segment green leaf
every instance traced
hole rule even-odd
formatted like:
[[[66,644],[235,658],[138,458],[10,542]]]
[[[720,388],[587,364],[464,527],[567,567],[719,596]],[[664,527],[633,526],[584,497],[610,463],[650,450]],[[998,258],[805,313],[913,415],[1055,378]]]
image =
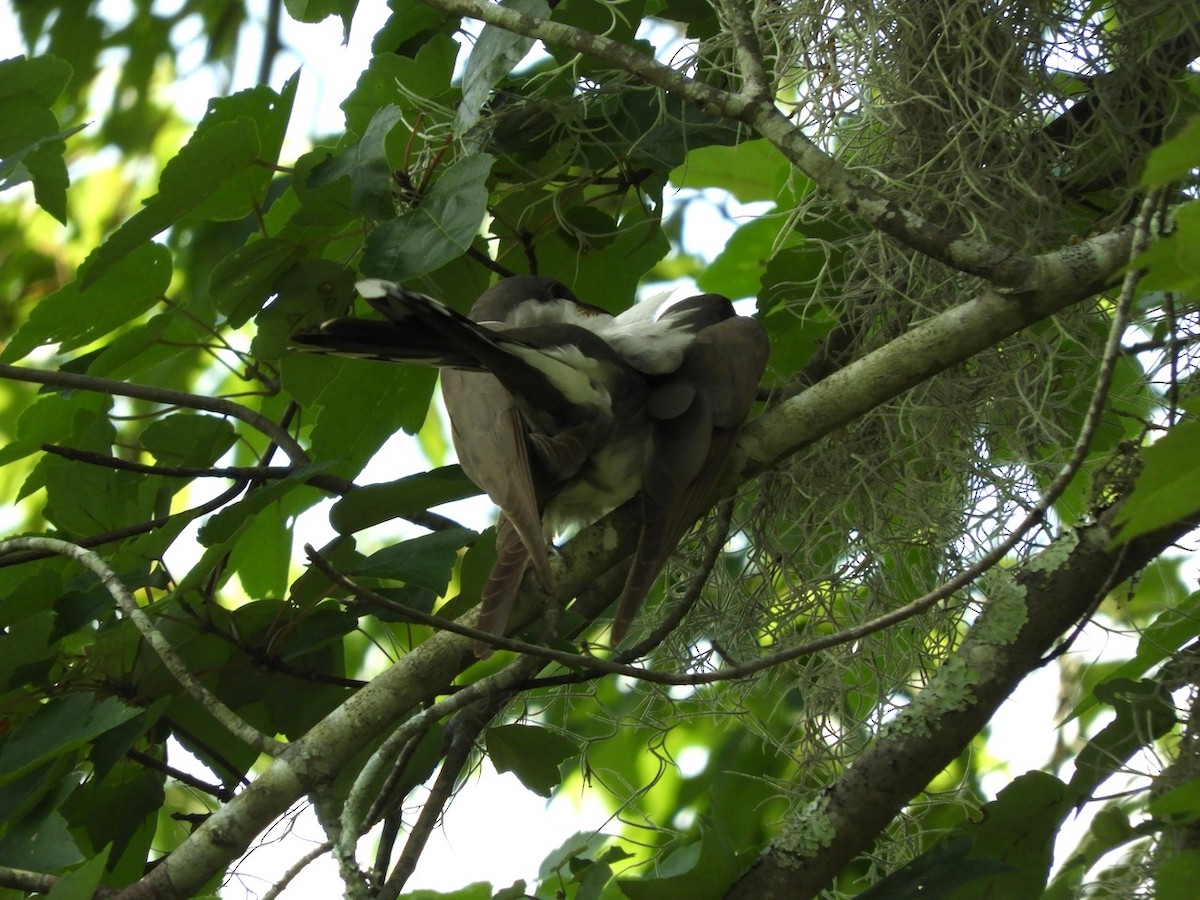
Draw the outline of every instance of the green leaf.
[[[101,852],[72,871],[64,873],[58,877],[50,891],[46,896],[46,900],[92,900],[104,874],[108,855],[106,847],[105,852]]]
[[[276,238],[262,238],[251,242],[230,254],[213,268],[210,278],[209,290],[217,308],[227,316],[231,327],[240,327],[261,310],[272,293],[277,280],[307,253],[305,248],[293,242]]]
[[[54,871],[80,862],[83,858],[62,816],[57,812],[52,811],[43,816],[23,822],[9,829],[0,840],[0,865],[37,871]]]
[[[225,123],[237,123],[248,118],[254,123],[259,147],[258,158],[235,178],[228,179],[209,195],[189,215],[205,221],[235,221],[251,214],[261,213],[270,184],[276,176],[272,168],[278,161],[298,85],[298,73],[291,76],[279,92],[261,85],[224,97],[210,99],[208,110],[192,139],[203,136],[206,130],[218,128]]]
[[[1067,787],[1057,778],[1039,771],[1031,771],[1017,778],[1000,792],[995,800],[985,805],[980,821],[964,823],[958,830],[974,839],[969,859],[992,861],[1007,871],[978,879],[955,893],[956,900],[970,900],[986,896],[1037,897],[1045,886],[1053,857],[1054,839],[1069,808]]]
[[[1152,243],[1147,250],[1126,265],[1127,270],[1144,268],[1148,270],[1137,286],[1140,291],[1177,291],[1187,293],[1195,293],[1200,290],[1200,201],[1191,201],[1175,211],[1175,231],[1168,236]]]
[[[1085,802],[1105,779],[1123,768],[1127,760],[1138,750],[1151,744],[1174,727],[1176,719],[1171,699],[1162,685],[1155,681],[1147,679],[1136,682],[1123,678],[1113,678],[1095,687],[1094,691],[1098,698],[1114,708],[1116,718],[1088,741],[1076,757],[1076,770],[1069,784],[1072,798],[1078,804]]]
[[[285,5],[290,16],[298,21],[308,23],[318,23],[331,16],[336,15],[342,19],[345,33],[348,35],[352,18],[359,0],[285,0]]]
[[[1200,778],[1194,777],[1160,794],[1151,795],[1149,802],[1149,812],[1157,818],[1170,818],[1176,823],[1191,823],[1200,818]]]
[[[488,194],[486,184],[494,159],[489,154],[479,153],[458,160],[437,179],[415,210],[378,227],[368,237],[361,268],[364,274],[396,281],[405,281],[430,272],[465,252],[479,231],[487,206]]]
[[[1006,866],[993,859],[969,859],[974,842],[971,836],[960,832],[950,834],[931,848],[858,895],[858,900],[905,900],[918,896],[925,900],[938,900],[952,896],[960,887],[1006,870]]]
[[[227,543],[248,528],[253,518],[290,491],[303,487],[303,481],[312,471],[303,470],[287,478],[261,487],[247,494],[245,498],[213,515],[201,528],[198,534],[199,543],[207,547],[214,547]]]
[[[1077,900],[1081,893],[1079,888],[1087,871],[1109,852],[1143,836],[1130,824],[1128,815],[1116,805],[1108,805],[1098,811],[1078,847],[1065,861],[1040,900]]]
[[[495,895],[490,884],[485,882],[478,882],[450,892],[444,892],[436,890],[419,890],[403,893],[403,900],[496,900],[497,895]]]
[[[1144,463],[1132,491],[1120,510],[1119,520],[1124,522],[1114,540],[1118,544],[1190,516],[1200,509],[1200,422],[1189,419],[1172,426],[1164,436],[1143,451]],[[1193,401],[1184,405],[1193,413],[1200,411],[1200,403]]]
[[[287,577],[291,561],[293,534],[290,526],[292,515],[283,502],[275,502],[264,507],[256,512],[246,528],[241,531],[230,555],[230,567],[236,572],[243,589],[252,597],[282,597],[287,585]]]
[[[43,514],[65,534],[78,537],[110,531],[139,524],[155,514],[155,491],[161,484],[160,477],[54,459],[44,468],[47,499]]]
[[[140,764],[126,760],[118,763],[105,778],[88,780],[63,804],[62,812],[72,826],[84,831],[93,847],[111,847],[114,859],[122,855],[147,822],[156,823],[158,812],[164,801],[164,775],[146,768]],[[113,809],[119,809],[122,814],[113,816]],[[147,846],[138,850],[143,856]]]
[[[55,101],[68,84],[72,74],[72,67],[66,62],[51,55],[43,55],[31,58],[16,57],[0,62],[0,101],[23,95],[47,108]]]
[[[478,535],[466,528],[451,528],[407,540],[374,553],[355,569],[357,574],[392,579],[429,590],[440,596],[448,587],[460,549],[470,544]]]
[[[396,55],[389,49],[374,56],[353,91],[341,105],[346,117],[347,130],[355,134],[363,134],[377,111],[390,104],[395,104],[407,112],[426,114],[425,109],[417,109],[415,98],[422,98],[426,101],[440,99],[449,89],[460,45],[446,34],[434,33],[421,47],[414,58]]]
[[[117,261],[99,278],[86,285],[80,280],[70,282],[40,302],[0,355],[0,360],[8,362],[22,358],[37,347],[58,342],[63,353],[84,346],[137,319],[164,297],[172,276],[171,253],[166,247],[155,243],[146,243],[131,249],[130,254]]]
[[[700,840],[672,853],[659,865],[657,877],[637,879],[619,879],[618,885],[631,900],[694,900],[698,897],[723,895],[733,883],[741,867],[725,832],[719,825],[706,823],[701,826]]]
[[[477,495],[481,492],[465,475],[457,464],[406,477],[392,482],[367,485],[358,488],[335,503],[330,512],[330,523],[340,534],[350,534],[379,523],[396,518],[407,518],[441,504]]]
[[[34,187],[35,201],[59,221],[66,225],[66,193],[68,174],[64,160],[65,138],[81,130],[84,125],[62,130],[51,107],[70,79],[73,70],[67,62],[49,55],[28,59],[20,57],[0,62],[0,191],[32,179]]]
[[[550,797],[554,787],[561,782],[559,763],[579,753],[575,742],[559,733],[537,726],[514,724],[489,728],[486,735],[487,754],[498,772],[512,772],[527,788],[541,796]]]
[[[312,354],[293,353],[283,359],[282,370],[284,387],[303,405],[321,407],[311,435],[311,450],[314,458],[323,461],[352,460],[356,472],[389,437],[400,429],[413,434],[419,429],[428,412],[436,375],[434,369],[383,362],[342,359]]]
[[[308,181],[309,188],[318,188],[331,184],[341,178],[347,178],[351,186],[351,208],[356,212],[373,219],[380,220],[394,217],[396,209],[393,193],[395,186],[386,150],[386,138],[393,128],[403,120],[403,111],[394,103],[375,111],[360,140],[345,149],[337,156],[326,160],[314,168]]]
[[[160,180],[158,193],[147,201],[145,206],[88,256],[80,270],[81,285],[85,288],[94,283],[120,260],[194,210],[228,184],[243,184],[242,176],[248,172],[260,155],[261,147],[256,123],[247,116],[197,133],[166,166]],[[249,211],[248,204],[241,214]]]
[[[786,221],[784,216],[776,214],[759,217],[739,227],[733,234],[722,252],[697,278],[697,284],[703,291],[719,293],[732,298],[752,297],[757,294],[767,266],[774,254],[776,241]]]
[[[535,40],[489,24],[484,26],[467,59],[462,80],[463,95],[454,122],[454,132],[463,135],[477,122],[494,86],[517,66],[533,46]],[[526,15],[546,19],[551,12],[546,0],[502,0],[501,5]]]
[[[682,165],[670,172],[670,182],[677,187],[697,189],[713,187],[725,190],[742,202],[777,199],[792,171],[791,167],[779,151],[765,139],[758,139],[731,146],[712,145],[691,150]]]
[[[351,306],[356,295],[354,287],[356,272],[342,264],[328,259],[303,259],[285,271],[273,285],[275,300],[255,317],[256,333],[253,343],[253,353],[261,360],[279,360],[287,353],[291,335],[299,331],[313,328],[327,320],[343,313]]]
[[[1195,897],[1197,886],[1200,882],[1200,850],[1188,849],[1167,853],[1158,865],[1154,874],[1155,891],[1154,895],[1157,900],[1191,900]]]
[[[140,710],[126,706],[115,698],[109,697],[97,701],[91,693],[75,693],[48,701],[29,717],[18,725],[0,748],[0,784],[10,783],[13,779],[43,762],[75,751],[97,736],[138,715]]]
[[[1200,165],[1200,117],[1193,117],[1177,134],[1150,153],[1142,179],[1142,185],[1151,188],[1162,187],[1186,177],[1188,173]]]
[[[236,441],[238,435],[228,420],[214,416],[189,413],[177,413],[152,421],[141,433],[140,442],[143,449],[153,454],[159,465],[201,467],[213,465]]]

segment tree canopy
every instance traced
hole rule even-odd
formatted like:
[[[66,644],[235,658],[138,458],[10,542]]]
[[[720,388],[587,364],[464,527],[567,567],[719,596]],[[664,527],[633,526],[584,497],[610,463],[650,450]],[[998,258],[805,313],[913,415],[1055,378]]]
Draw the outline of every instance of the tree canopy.
[[[1200,873],[1196,684],[1200,602],[1192,553],[1200,509],[1200,401],[1195,387],[1200,333],[1200,9],[1186,2],[749,0],[392,0],[355,87],[340,101],[345,129],[296,143],[298,72],[280,71],[290,21],[356,23],[357,0],[133,1],[123,17],[109,3],[15,2],[24,55],[0,62],[0,433],[5,537],[0,543],[0,896],[214,897],[273,822],[312,805],[351,898],[400,896],[444,810],[484,756],[536,794],[591,790],[614,810],[604,833],[570,835],[525,882],[466,886],[449,897],[675,898],[1191,896]],[[463,310],[499,276],[553,275],[586,301],[616,311],[677,280],[751,304],[772,341],[768,376],[721,480],[720,501],[685,537],[625,643],[611,648],[606,632],[639,524],[636,501],[569,537],[554,556],[555,596],[526,579],[509,634],[486,661],[472,654],[478,593],[495,556],[494,531],[465,528],[444,505],[479,493],[453,461],[430,369],[296,352],[288,336],[366,306],[353,288],[359,277],[394,279]],[[1027,674],[1051,667],[1060,677],[1061,724],[1054,756],[989,794],[991,717]],[[429,465],[367,484],[362,470],[396,432],[413,434]],[[736,200],[766,211],[737,219],[714,260],[695,250],[699,211]],[[225,88],[190,122],[171,93],[184,53]],[[1135,635],[1128,657],[1082,657],[1077,639],[1091,629]],[[315,507],[331,499],[328,541],[304,547]],[[304,888],[302,858],[263,895]],[[1061,831],[1080,809],[1095,815],[1075,845]],[[699,748],[704,764],[681,770],[679,755]]]

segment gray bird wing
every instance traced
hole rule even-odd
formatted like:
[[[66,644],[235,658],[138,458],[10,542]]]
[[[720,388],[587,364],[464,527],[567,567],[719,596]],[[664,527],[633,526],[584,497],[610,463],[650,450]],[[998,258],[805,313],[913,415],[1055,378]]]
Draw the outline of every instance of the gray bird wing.
[[[502,512],[497,528],[497,563],[483,591],[480,625],[498,620],[501,631],[527,565],[531,562],[539,581],[546,590],[554,590],[539,503],[530,465],[528,429],[509,391],[491,374],[443,370],[442,391],[451,423],[452,434],[464,472],[489,496]],[[525,560],[517,566],[517,548],[523,548]]]
[[[623,639],[645,597],[680,538],[713,501],[715,489],[740,427],[751,409],[770,349],[763,327],[754,319],[735,316],[703,329],[689,347],[678,370],[657,383],[646,405],[652,421],[652,436],[641,493],[642,527],[633,561],[612,625],[613,645]]]

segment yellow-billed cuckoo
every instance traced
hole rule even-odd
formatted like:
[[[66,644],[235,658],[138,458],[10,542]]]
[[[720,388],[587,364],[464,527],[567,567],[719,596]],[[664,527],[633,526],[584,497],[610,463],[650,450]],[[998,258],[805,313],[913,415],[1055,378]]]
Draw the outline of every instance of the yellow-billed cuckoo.
[[[359,282],[359,291],[386,320],[335,319],[314,332],[292,336],[294,343],[339,354],[440,366],[443,394],[462,468],[501,508],[497,524],[497,559],[483,591],[478,627],[496,633],[503,632],[526,569],[531,566],[544,589],[554,590],[546,540],[569,524],[591,522],[641,491],[642,530],[612,628],[613,643],[619,642],[680,537],[711,502],[720,471],[752,403],[768,354],[766,335],[756,320],[736,315],[729,300],[715,293],[693,297],[664,309],[662,300],[639,304],[617,316],[580,302],[565,285],[551,278],[520,275],[502,280],[482,294],[466,317],[421,294],[376,279]]]

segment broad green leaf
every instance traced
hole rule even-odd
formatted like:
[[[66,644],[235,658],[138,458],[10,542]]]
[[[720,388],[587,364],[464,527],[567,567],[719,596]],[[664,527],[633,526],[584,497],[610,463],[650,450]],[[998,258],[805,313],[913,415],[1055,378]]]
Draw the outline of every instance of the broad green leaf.
[[[1120,519],[1123,523],[1114,540],[1121,543],[1182,519],[1200,510],[1200,422],[1188,420],[1172,426],[1164,436],[1143,451],[1144,464],[1136,479],[1134,488],[1120,510]],[[1188,405],[1192,411],[1200,407],[1194,402]]]
[[[488,195],[486,184],[494,159],[488,154],[480,153],[458,160],[438,177],[415,210],[377,227],[368,238],[361,268],[364,274],[396,281],[405,281],[432,271],[464,252],[470,246],[479,230],[486,210]]]
[[[8,830],[0,840],[0,865],[27,870],[51,872],[79,863],[83,858],[63,818],[58,812],[50,811],[46,815],[21,822]]]
[[[280,597],[285,592],[292,552],[291,514],[282,501],[265,506],[256,512],[246,528],[241,531],[230,555],[230,567],[236,572],[240,583],[248,595],[255,597]]]
[[[407,891],[402,895],[404,900],[501,900],[500,896],[494,892],[490,883],[478,882],[446,893],[438,890],[423,890]]]
[[[0,61],[0,101],[24,95],[48,109],[65,88],[72,75],[72,68],[67,62],[49,55],[42,55],[31,58],[16,57]]]
[[[107,852],[101,852],[71,871],[59,875],[45,900],[92,900],[104,874],[108,856]]]
[[[208,111],[193,136],[193,140],[228,122],[238,122],[247,118],[253,121],[259,145],[258,158],[235,178],[229,179],[203,200],[188,216],[208,221],[235,221],[248,215],[261,213],[270,183],[277,175],[271,170],[278,159],[290,117],[298,84],[298,73],[291,76],[279,92],[261,85],[224,97],[210,99]]]
[[[247,494],[245,498],[213,515],[199,531],[198,537],[200,544],[211,548],[227,543],[248,528],[254,517],[292,490],[304,487],[303,482],[309,473],[303,470],[285,479],[263,485]]]
[[[314,458],[321,461],[351,461],[356,473],[390,436],[400,430],[413,433],[419,429],[427,414],[436,376],[434,369],[384,362],[342,359],[312,354],[294,353],[284,358],[282,368],[284,387],[303,405],[320,407],[311,437],[311,450]]]
[[[1151,188],[1162,187],[1184,178],[1191,171],[1200,166],[1200,117],[1193,117],[1179,132],[1150,153],[1142,179],[1142,185]]]
[[[1188,780],[1159,794],[1150,797],[1148,808],[1151,814],[1160,818],[1170,818],[1176,823],[1190,823],[1200,818],[1200,778],[1193,777]]]
[[[164,800],[164,775],[127,760],[118,763],[106,777],[91,779],[83,784],[62,806],[61,811],[74,828],[81,830],[87,835],[93,847],[111,846],[115,858],[120,856],[147,820],[155,821]],[[121,815],[112,815],[113,809],[120,809]],[[138,849],[143,855],[149,847],[143,847]]]
[[[1166,237],[1155,241],[1148,249],[1129,263],[1127,269],[1144,268],[1148,270],[1138,284],[1139,291],[1176,291],[1193,294],[1200,290],[1200,201],[1192,201],[1175,210],[1175,231]]]
[[[27,688],[32,684],[42,684],[55,664],[56,650],[55,644],[50,639],[55,624],[53,613],[46,608],[21,617],[0,631],[0,689]]]
[[[656,876],[639,879],[619,879],[618,884],[630,900],[691,900],[703,896],[721,896],[733,883],[742,866],[721,826],[705,823],[701,828],[701,839],[670,854],[657,868]]]
[[[1096,697],[1114,708],[1117,718],[1090,739],[1076,757],[1076,770],[1069,784],[1072,800],[1077,804],[1083,804],[1104,780],[1124,767],[1126,760],[1142,747],[1148,746],[1175,726],[1176,718],[1170,698],[1160,683],[1147,679],[1136,682],[1123,678],[1113,678],[1095,688]]]
[[[159,464],[167,466],[187,466],[192,467],[213,465],[237,440],[236,432],[228,420],[216,416],[188,413],[176,413],[153,421],[141,432],[140,441],[143,449],[153,454]]]
[[[78,434],[76,426],[82,418],[101,418],[107,423],[107,417],[103,415],[112,401],[102,395],[81,392],[69,395],[58,393],[43,395],[22,410],[16,422],[16,438],[0,449],[0,467],[39,450],[43,443],[58,444],[71,443],[76,446],[71,439]],[[102,445],[106,451],[111,446],[111,433],[110,440]]]
[[[34,185],[35,201],[59,221],[66,225],[66,193],[68,174],[64,160],[65,138],[81,130],[84,125],[62,130],[51,106],[66,86],[72,74],[71,65],[48,54],[30,59],[19,57],[0,62],[0,190],[31,180]]]
[[[579,752],[578,744],[561,734],[539,726],[515,724],[490,728],[485,732],[488,757],[498,772],[511,772],[529,789],[540,796],[549,797],[556,786],[561,782],[560,763]]]
[[[950,897],[962,886],[973,883],[982,878],[1005,871],[1007,867],[995,859],[969,859],[974,842],[968,834],[957,832],[948,835],[931,848],[858,895],[859,900],[905,900],[915,896],[937,900]]]
[[[373,37],[371,49],[374,54],[414,57],[438,37],[451,37],[458,31],[461,19],[432,7],[408,3],[392,3],[392,14],[384,25]]]
[[[330,523],[340,534],[349,534],[394,518],[406,518],[441,504],[480,494],[479,490],[463,473],[457,464],[406,477],[392,482],[367,485],[358,488],[335,503],[330,513]]]
[[[774,253],[775,243],[786,221],[782,214],[761,216],[740,226],[733,234],[722,252],[704,271],[696,281],[701,290],[718,293],[735,299],[756,296],[768,264]]]
[[[363,134],[377,111],[392,103],[414,116],[425,113],[414,105],[414,97],[439,100],[449,89],[460,45],[447,35],[435,33],[422,45],[414,58],[399,56],[389,50],[377,53],[360,78],[353,92],[342,102],[341,107],[345,113],[347,130],[354,134]]]
[[[36,347],[59,342],[63,353],[86,345],[137,319],[163,299],[172,275],[171,254],[165,246],[147,242],[132,249],[129,254],[118,260],[100,277],[85,286],[81,280],[72,281],[39,302],[0,356],[0,361],[13,361],[24,357]]]
[[[112,696],[98,700],[90,693],[75,693],[49,700],[31,716],[20,723],[7,738],[0,750],[0,784],[6,784],[16,777],[43,762],[76,750],[97,736],[138,715],[139,709],[128,707]]]
[[[466,528],[451,528],[404,541],[373,554],[357,567],[356,574],[392,579],[429,590],[440,596],[447,589],[460,550],[471,543],[478,535]]]
[[[290,241],[274,238],[263,238],[251,242],[235,251],[215,266],[210,277],[209,290],[217,308],[227,316],[231,327],[238,328],[259,312],[271,295],[276,281],[307,253],[304,247]]]
[[[1159,862],[1154,873],[1155,900],[1191,900],[1195,897],[1197,886],[1200,882],[1200,850],[1186,849],[1181,851],[1177,850],[1168,854]]]
[[[1076,900],[1080,895],[1080,886],[1086,873],[1103,857],[1111,851],[1143,836],[1130,824],[1128,815],[1115,804],[1109,804],[1097,812],[1078,848],[1066,858],[1040,900]]]
[[[973,838],[970,860],[983,860],[995,863],[1004,870],[974,881],[954,894],[956,900],[970,900],[983,896],[1038,896],[1046,883],[1053,857],[1054,839],[1069,809],[1067,787],[1057,778],[1039,771],[1031,771],[1017,778],[1000,792],[995,800],[986,804],[980,820],[964,823],[958,831]]]
[[[672,185],[681,188],[722,188],[742,202],[777,199],[791,171],[791,166],[778,150],[766,140],[758,139],[731,146],[711,145],[690,151],[682,165],[672,171],[670,177]]]
[[[290,16],[298,21],[308,23],[316,23],[336,14],[342,20],[345,34],[348,35],[352,18],[359,0],[285,0],[285,5]]]
[[[160,181],[158,193],[147,201],[143,209],[126,222],[99,247],[90,254],[80,270],[80,279],[84,288],[94,283],[124,257],[172,225],[229,183],[243,184],[243,177],[260,157],[261,145],[256,123],[247,116],[206,129],[195,137],[166,165]],[[249,212],[251,198],[247,198],[243,215]]]
[[[462,80],[462,96],[454,122],[455,133],[462,135],[476,124],[494,86],[517,66],[534,45],[534,39],[490,25],[485,25],[468,57]],[[551,9],[545,0],[502,0],[502,5],[529,16],[547,18]]]
[[[285,271],[273,285],[275,299],[255,317],[256,331],[253,346],[254,355],[261,360],[278,360],[288,353],[291,334],[313,328],[321,323],[344,313],[351,306],[356,295],[354,288],[356,273],[345,265],[326,259],[303,259]]]
[[[395,183],[392,177],[392,169],[387,156],[386,139],[389,133],[403,119],[403,111],[397,106],[391,103],[375,112],[359,140],[342,151],[338,156],[328,159],[313,169],[307,185],[313,188],[320,188],[342,178],[348,179],[351,186],[351,207],[355,212],[375,220],[389,219],[395,215],[396,205],[394,197]]]
[[[83,537],[135,525],[155,516],[154,493],[162,483],[160,477],[55,459],[45,467],[45,483],[48,497],[43,514],[66,535]]]

